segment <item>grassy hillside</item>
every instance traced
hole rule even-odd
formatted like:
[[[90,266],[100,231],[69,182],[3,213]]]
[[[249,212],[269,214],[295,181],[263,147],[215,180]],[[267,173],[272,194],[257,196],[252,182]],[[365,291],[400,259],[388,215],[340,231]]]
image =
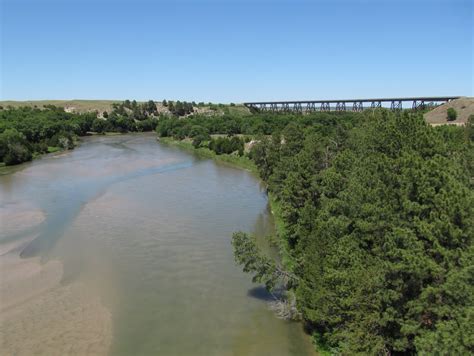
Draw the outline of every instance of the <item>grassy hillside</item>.
[[[445,124],[464,125],[467,121],[470,115],[474,115],[474,97],[463,97],[442,105],[428,112],[424,116],[425,120],[430,124],[435,126]],[[447,112],[448,108],[453,108],[457,111],[457,116],[456,120],[452,121],[447,121]]]
[[[10,106],[15,107],[27,106],[43,108],[46,105],[52,105],[65,108],[68,111],[72,111],[80,113],[93,111],[97,111],[101,113],[105,111],[109,112],[112,111],[112,103],[121,103],[121,100],[34,100],[32,101],[0,101],[0,106],[6,107]],[[229,106],[231,105],[214,105],[215,110],[211,110],[209,106],[206,105],[202,107],[194,107],[195,113],[210,114],[221,114],[226,111],[233,116],[242,116],[248,114],[249,110],[245,106],[241,105]],[[160,101],[156,101],[157,107],[159,113],[165,113],[169,112],[167,108],[162,106]]]
[[[15,107],[25,106],[29,106],[33,107],[36,106],[40,108],[44,107],[46,105],[53,105],[78,112],[83,112],[94,111],[96,110],[100,112],[107,111],[112,111],[112,103],[119,103],[122,101],[116,100],[40,100],[34,101],[0,101],[0,105],[4,107],[10,106]]]

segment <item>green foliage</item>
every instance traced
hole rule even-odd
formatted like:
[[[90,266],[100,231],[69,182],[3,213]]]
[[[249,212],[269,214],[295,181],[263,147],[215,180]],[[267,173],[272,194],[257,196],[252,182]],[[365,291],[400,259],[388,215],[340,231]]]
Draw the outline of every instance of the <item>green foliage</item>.
[[[137,131],[137,127],[134,119],[131,117],[125,115],[125,116],[120,115],[113,112],[109,117],[107,121],[113,129],[113,131],[118,132],[124,133],[132,131]]]
[[[145,112],[149,113],[150,114],[156,114],[157,112],[157,107],[154,101],[153,100],[149,100],[148,102],[144,104],[144,108]]]
[[[202,157],[211,159],[230,165],[234,167],[239,167],[257,174],[257,171],[254,163],[246,155],[242,156],[234,155],[218,155],[213,151],[207,148],[205,144],[204,144],[199,147],[194,147],[192,143],[187,140],[180,141],[170,138],[160,138],[159,141],[166,144],[181,148],[182,149],[190,151]]]
[[[198,135],[193,138],[192,144],[194,148],[199,148],[205,139],[203,136]]]
[[[135,100],[131,101],[127,99],[120,104],[116,103],[113,104],[113,110],[107,118],[110,119],[109,129],[120,132],[135,131],[152,131],[156,125],[151,125],[154,127],[150,129],[150,122],[140,125],[133,126],[133,123],[152,119],[156,116],[158,112],[156,104],[152,99],[143,103],[139,103]],[[124,122],[128,120],[128,123]]]
[[[104,133],[106,130],[107,132],[108,124],[106,120],[99,119],[95,119],[91,127],[91,130],[98,133]]]
[[[234,136],[230,138],[223,137],[219,137],[216,139],[211,139],[209,144],[209,148],[217,154],[231,154],[238,151],[239,156],[242,156],[244,152],[244,141],[236,136]]]
[[[448,108],[447,111],[447,117],[449,121],[453,121],[456,120],[457,117],[457,113],[455,109],[453,108]]]
[[[332,130],[337,127],[341,128],[354,125],[362,116],[358,113],[348,113],[337,115],[326,113],[317,113],[303,116],[292,114],[271,114],[267,113],[252,115],[203,115],[195,113],[187,117],[178,119],[174,117],[161,117],[157,127],[157,131],[161,137],[172,137],[176,135],[177,131],[181,130],[185,137],[190,137],[190,131],[193,126],[201,126],[207,129],[208,133],[212,135],[216,134],[239,135],[237,134],[252,135],[270,135],[274,132],[280,132],[290,123],[294,123],[305,128],[310,126],[324,133]],[[173,112],[174,108],[169,110]]]
[[[24,135],[15,129],[7,129],[0,134],[0,160],[4,162],[7,165],[12,165],[24,162],[32,159],[32,153],[30,149],[27,141]]]
[[[254,274],[252,281],[255,282],[264,283],[267,289],[271,290],[276,286],[283,285],[286,287],[294,285],[297,281],[297,277],[283,270],[275,264],[274,260],[264,255],[257,246],[255,237],[241,232],[237,232],[233,234],[232,241],[236,263],[243,266],[243,271]]]
[[[169,102],[168,107],[169,111],[174,115],[178,116],[182,116],[190,114],[194,111],[193,106],[191,103],[186,102],[186,101],[182,102],[178,100],[176,103]]]
[[[209,130],[206,128],[202,126],[198,125],[195,125],[191,126],[189,131],[188,136],[192,138],[199,136],[205,137],[204,138],[204,140],[210,140]]]
[[[195,126],[192,126],[189,133],[189,137],[193,139],[192,145],[196,148],[200,147],[203,142],[211,140],[208,130],[204,127],[197,125],[193,125]]]
[[[61,149],[60,147],[48,146],[47,151],[48,153],[52,153],[60,151]]]
[[[474,143],[474,115],[470,115],[466,124],[465,129],[465,133],[467,140],[471,142],[472,143]]]
[[[158,123],[158,119],[154,118],[155,117],[150,117],[146,119],[138,122],[136,122],[136,130],[140,132],[146,132],[153,131],[155,130]]]
[[[53,136],[47,142],[48,146],[57,147],[64,149],[70,149],[74,148],[74,139],[72,134],[68,132],[62,131],[57,133]]]
[[[34,155],[50,152],[49,147],[58,147],[62,149],[72,149],[77,136],[83,136],[92,131],[99,133],[103,133],[107,131],[123,132],[138,131],[150,131],[155,130],[158,120],[155,115],[157,111],[156,104],[152,101],[140,104],[135,101],[126,100],[122,104],[114,103],[112,113],[103,112],[104,119],[97,117],[97,113],[66,113],[63,108],[52,105],[45,105],[45,109],[32,108],[28,107],[10,108],[0,111],[0,134],[4,133],[3,138],[2,152],[0,160],[8,164],[14,164],[29,160]],[[15,130],[6,132],[8,130]]]
[[[419,353],[424,354],[473,354],[474,340],[471,332],[474,316],[474,279],[472,238],[474,234],[474,133],[472,116],[465,127],[447,126],[432,128],[417,114],[394,114],[384,110],[366,113],[292,115],[254,114],[240,116],[227,114],[210,116],[192,114],[192,104],[167,102],[168,108],[175,116],[157,118],[155,102],[139,103],[127,100],[115,105],[107,120],[98,119],[95,114],[72,114],[52,105],[44,110],[20,108],[0,111],[0,160],[9,165],[30,160],[33,154],[73,147],[76,136],[84,135],[89,131],[116,131],[120,132],[156,130],[161,137],[192,138],[181,143],[208,157],[253,165],[244,154],[244,139],[236,135],[254,137],[249,155],[278,205],[280,242],[284,257],[282,267],[259,250],[253,236],[237,232],[232,239],[236,261],[269,289],[282,286],[291,290],[308,327],[327,348],[343,354]]]
[[[419,115],[393,114],[383,110],[349,122],[345,121],[305,124],[298,122],[289,124],[281,131],[275,130],[272,137],[259,137],[250,154],[273,196],[277,199],[284,226],[282,237],[293,262],[285,266],[297,275],[296,293],[298,305],[308,325],[329,348],[335,348],[342,354],[434,353],[443,354],[471,354],[474,350],[474,340],[471,332],[474,315],[474,279],[472,238],[474,234],[473,156],[472,127],[429,127]],[[245,248],[236,251],[237,261],[264,282],[271,276],[272,270],[260,268],[260,251],[242,243]]]
[[[74,146],[74,136],[85,135],[90,129],[97,115],[92,113],[80,114],[67,113],[61,108],[50,105],[46,109],[42,110],[24,107],[15,109],[11,108],[1,111],[0,116],[0,132],[9,136],[8,143],[10,154],[5,154],[0,157],[6,164],[14,164],[29,160],[35,154],[48,152],[48,146],[62,147],[68,149]],[[11,136],[12,132],[18,133]]]

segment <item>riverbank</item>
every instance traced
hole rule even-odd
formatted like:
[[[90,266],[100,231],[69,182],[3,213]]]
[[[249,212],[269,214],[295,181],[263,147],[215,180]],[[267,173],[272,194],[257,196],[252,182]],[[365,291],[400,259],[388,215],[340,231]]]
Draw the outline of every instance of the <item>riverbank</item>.
[[[9,254],[0,258],[2,268],[7,274],[0,285],[1,306],[9,309],[0,318],[8,322],[0,324],[0,346],[9,354],[31,354],[33,349],[44,354],[53,354],[52,346],[61,354],[191,354],[195,355],[230,354],[260,355],[264,354],[315,355],[311,341],[298,324],[276,318],[268,304],[270,297],[234,264],[229,238],[235,230],[252,231],[260,240],[274,232],[267,199],[256,176],[248,172],[195,156],[185,151],[157,143],[155,134],[131,134],[111,137],[87,137],[78,148],[56,158],[50,157],[23,165],[11,176],[0,176],[0,197],[5,203],[0,214],[8,224],[8,240],[17,243],[20,226],[27,229],[24,236],[35,240],[33,257],[18,258],[23,248],[0,242],[0,248]],[[38,344],[38,340],[50,340],[46,345]]]
[[[218,155],[213,151],[205,147],[195,148],[190,140],[178,140],[168,137],[162,137],[158,139],[158,142],[182,149],[186,151],[194,153],[204,158],[209,158],[229,165],[238,168],[247,170],[258,176],[259,176],[257,167],[254,162],[245,156],[241,156],[224,154]],[[274,218],[276,235],[277,239],[273,242],[278,250],[282,263],[286,269],[293,271],[294,266],[294,262],[289,253],[289,249],[285,238],[286,230],[283,219],[282,209],[280,204],[270,192],[267,192],[268,201],[270,210]]]
[[[87,287],[78,281],[68,284],[63,284],[64,270],[62,262],[56,259],[42,261],[40,257],[20,258],[21,251],[38,236],[34,231],[46,220],[46,213],[32,203],[12,201],[0,206],[0,219],[4,236],[0,240],[0,298],[2,302],[0,306],[0,346],[5,354],[18,355],[37,354],[57,355],[72,353],[106,355],[110,346],[112,337],[112,320],[110,311],[101,303],[100,298],[89,292]]]
[[[194,153],[204,158],[209,158],[232,166],[250,171],[255,175],[259,176],[257,167],[254,162],[247,157],[243,156],[232,155],[224,154],[218,155],[212,150],[202,147],[195,149],[190,140],[178,140],[168,137],[157,138],[159,142]],[[267,192],[269,206],[272,214],[274,217],[276,234],[278,238],[273,242],[278,249],[284,267],[292,271],[294,267],[294,262],[290,256],[288,247],[285,239],[286,231],[284,224],[281,205],[271,193]]]
[[[224,154],[218,155],[213,151],[209,149],[202,147],[198,148],[194,148],[190,140],[176,140],[172,138],[166,137],[157,138],[159,142],[185,150],[196,154],[201,157],[205,158],[209,158],[229,165],[249,171],[258,176],[258,171],[256,165],[248,157],[244,156],[232,155]]]
[[[80,146],[83,137],[96,136],[114,136],[123,135],[129,133],[111,132],[98,133],[96,132],[88,132],[87,135],[79,136],[74,139],[74,147],[68,149],[56,146],[48,146],[47,151],[43,153],[37,152],[33,152],[31,160],[11,165],[7,165],[3,162],[0,162],[0,175],[8,174],[14,171],[12,168],[18,167],[20,165],[24,163],[30,162],[37,159],[40,159],[49,155],[61,154],[68,151],[72,150]]]
[[[3,162],[0,162],[0,175],[9,174],[13,172],[21,166],[22,164],[29,163],[35,160],[51,155],[59,155],[71,150],[75,148],[79,145],[79,141],[75,141],[75,145],[74,148],[69,149],[65,149],[60,147],[54,146],[49,146],[48,148],[48,152],[43,153],[35,152],[33,153],[32,158],[30,161],[26,161],[19,163],[11,165],[7,165]]]
[[[225,155],[227,154],[218,155],[214,152],[206,148],[202,147],[197,149],[193,146],[191,141],[181,140],[177,140],[167,137],[165,138],[158,138],[159,142],[194,153],[204,158],[209,158],[232,166],[250,171],[256,175],[259,176],[255,163],[248,158],[234,155]],[[291,257],[289,248],[286,237],[287,232],[285,227],[281,205],[271,193],[267,191],[268,202],[271,213],[273,215],[276,235],[272,242],[278,250],[279,257],[284,268],[290,271],[294,271],[295,265],[294,259]],[[319,356],[328,356],[333,355],[323,342],[316,338],[312,337],[313,344]]]

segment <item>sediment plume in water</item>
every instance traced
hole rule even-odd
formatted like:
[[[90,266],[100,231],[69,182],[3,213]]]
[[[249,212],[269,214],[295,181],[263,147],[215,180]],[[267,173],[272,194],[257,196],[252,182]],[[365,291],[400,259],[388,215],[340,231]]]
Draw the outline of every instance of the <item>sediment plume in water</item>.
[[[24,259],[20,257],[22,247],[34,239],[35,235],[27,235],[13,241],[0,241],[0,349],[3,355],[50,355],[87,354],[100,355],[107,354],[111,343],[112,327],[111,314],[101,303],[98,297],[89,292],[79,281],[63,285],[61,281],[63,274],[62,262],[54,260],[42,263],[38,257]],[[38,210],[21,210],[27,207],[11,205],[9,208],[4,206],[0,209],[0,219],[3,229],[11,234],[19,234],[44,220],[44,214]]]

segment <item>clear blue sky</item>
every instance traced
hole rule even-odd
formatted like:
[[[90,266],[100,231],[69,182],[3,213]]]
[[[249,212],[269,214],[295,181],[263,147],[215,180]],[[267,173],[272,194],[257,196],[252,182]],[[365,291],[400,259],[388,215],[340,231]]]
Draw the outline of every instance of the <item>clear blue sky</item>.
[[[316,99],[368,97],[443,95],[473,95],[473,1],[450,0],[308,1],[238,1],[54,0],[1,0],[1,99],[27,100],[36,99],[172,99],[221,102],[291,99]]]

